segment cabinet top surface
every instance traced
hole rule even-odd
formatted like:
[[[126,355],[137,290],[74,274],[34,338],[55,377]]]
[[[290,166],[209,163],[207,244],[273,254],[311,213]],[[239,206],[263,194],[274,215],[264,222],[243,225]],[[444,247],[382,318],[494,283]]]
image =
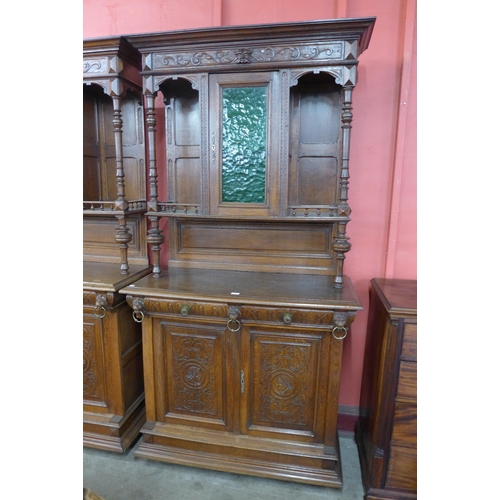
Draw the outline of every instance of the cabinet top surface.
[[[303,307],[323,309],[330,308],[354,310],[362,310],[361,304],[349,278],[344,275],[344,286],[341,290],[334,288],[334,276],[277,273],[192,269],[168,269],[159,279],[149,275],[125,288],[120,292],[135,296],[200,300],[214,300],[235,303],[256,304],[274,306]]]
[[[90,290],[116,291],[130,284],[151,272],[152,266],[145,266],[131,265],[128,274],[124,275],[120,273],[120,265],[115,263],[105,263],[83,262],[83,289]]]
[[[371,281],[373,289],[379,295],[390,313],[399,314],[403,313],[416,314],[417,308],[417,280],[391,279],[376,278]]]

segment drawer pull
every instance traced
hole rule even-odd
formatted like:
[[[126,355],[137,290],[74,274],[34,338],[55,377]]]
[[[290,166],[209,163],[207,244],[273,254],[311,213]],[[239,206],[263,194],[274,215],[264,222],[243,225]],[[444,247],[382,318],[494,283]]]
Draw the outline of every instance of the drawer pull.
[[[335,326],[334,328],[333,326],[332,333],[333,337],[338,340],[343,340],[347,335],[347,328],[345,327],[341,327]],[[336,332],[343,332],[339,334],[341,335],[337,335]]]
[[[282,319],[284,323],[288,324],[292,323],[293,319],[293,314],[290,312],[286,312],[282,314]]]
[[[184,304],[180,306],[180,313],[185,316],[188,315],[191,309],[190,305]]]
[[[239,320],[235,319],[229,319],[227,323],[227,328],[232,332],[237,332],[240,330],[241,326],[241,324]],[[236,325],[236,328],[232,328],[231,324],[232,325]]]
[[[144,315],[143,311],[139,310],[134,310],[132,315],[135,322],[140,323],[142,323],[144,319]]]

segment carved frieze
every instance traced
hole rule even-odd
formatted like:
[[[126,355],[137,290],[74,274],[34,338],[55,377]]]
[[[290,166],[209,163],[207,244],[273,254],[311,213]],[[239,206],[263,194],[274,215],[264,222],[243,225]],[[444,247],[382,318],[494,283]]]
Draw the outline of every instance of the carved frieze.
[[[205,68],[259,64],[279,65],[279,63],[298,63],[315,61],[325,63],[332,61],[341,61],[345,58],[343,41],[321,44],[321,43],[293,46],[287,45],[244,47],[229,47],[225,49],[209,49],[195,52],[187,50],[168,53],[156,53],[145,56],[145,69],[154,71],[169,68]]]

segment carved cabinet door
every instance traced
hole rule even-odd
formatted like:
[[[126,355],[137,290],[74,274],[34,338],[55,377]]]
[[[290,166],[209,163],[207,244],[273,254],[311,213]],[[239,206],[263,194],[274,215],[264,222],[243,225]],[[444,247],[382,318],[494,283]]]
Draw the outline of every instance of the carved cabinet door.
[[[195,426],[212,430],[232,431],[235,411],[234,397],[237,356],[234,336],[229,335],[224,322],[165,321],[158,318],[153,320],[154,364],[156,421],[165,423]]]
[[[243,433],[251,435],[313,443],[323,441],[325,434],[326,407],[333,402],[329,399],[329,368],[330,332],[323,330],[292,329],[288,330],[246,326],[242,330],[241,348],[242,356],[241,387],[242,397],[241,428]]]

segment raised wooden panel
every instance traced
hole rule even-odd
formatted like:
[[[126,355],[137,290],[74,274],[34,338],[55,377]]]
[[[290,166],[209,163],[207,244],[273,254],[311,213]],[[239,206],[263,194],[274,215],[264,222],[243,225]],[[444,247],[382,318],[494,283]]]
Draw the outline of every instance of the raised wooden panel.
[[[328,384],[328,375],[327,360],[323,359],[325,347],[322,332],[307,334],[303,332],[288,332],[266,331],[250,327],[241,339],[244,346],[242,383],[241,392],[245,401],[242,419],[242,427],[245,433],[281,439],[294,439],[306,442],[320,442],[324,437],[324,433],[326,388]]]
[[[407,447],[392,445],[390,451],[390,456],[386,484],[386,488],[405,489],[416,491],[417,487],[417,449],[412,447]]]
[[[277,266],[302,269],[306,266],[317,268],[310,271],[323,274],[332,273],[331,265],[333,258],[330,254],[329,246],[332,236],[332,225],[325,222],[310,224],[300,222],[294,223],[237,221],[222,221],[186,219],[178,219],[172,225],[170,234],[172,239],[171,260],[168,265],[177,266],[183,262],[194,267],[210,267],[211,263],[225,269],[244,270],[249,266],[262,271],[275,271]]]
[[[106,407],[106,387],[103,352],[103,335],[102,326],[99,319],[90,314],[84,314],[83,329],[83,398],[84,404]]]
[[[241,252],[248,253],[261,253],[265,252],[269,255],[317,254],[327,256],[328,246],[327,237],[328,233],[322,227],[313,232],[311,229],[304,231],[301,227],[295,228],[284,225],[263,228],[255,224],[237,225],[222,227],[215,224],[185,224],[181,233],[181,244],[179,252],[199,251],[201,249],[208,253],[224,251],[224,253],[241,254]]]
[[[201,204],[201,171],[199,159],[193,158],[180,157],[175,160],[175,184],[174,184],[172,201],[189,204]]]
[[[155,367],[157,420],[169,423],[179,423],[187,425],[198,425],[202,427],[230,430],[232,421],[228,401],[231,394],[231,360],[226,343],[224,326],[203,324],[195,325],[162,322],[155,330]]]
[[[181,204],[202,204],[201,183],[202,171],[200,154],[201,136],[200,128],[201,122],[199,95],[198,91],[193,88],[191,82],[181,78],[166,81],[161,87],[166,105],[165,112],[167,172],[168,178],[168,201]]]
[[[98,216],[85,216],[83,219],[83,261],[96,262],[120,263],[120,257],[119,246],[115,239],[118,226],[117,218],[111,214],[105,214]],[[127,217],[127,226],[132,237],[131,241],[128,244],[128,260],[131,265],[148,263],[147,250],[145,241],[146,233],[146,228],[145,219],[142,219],[140,215],[135,215]]]

